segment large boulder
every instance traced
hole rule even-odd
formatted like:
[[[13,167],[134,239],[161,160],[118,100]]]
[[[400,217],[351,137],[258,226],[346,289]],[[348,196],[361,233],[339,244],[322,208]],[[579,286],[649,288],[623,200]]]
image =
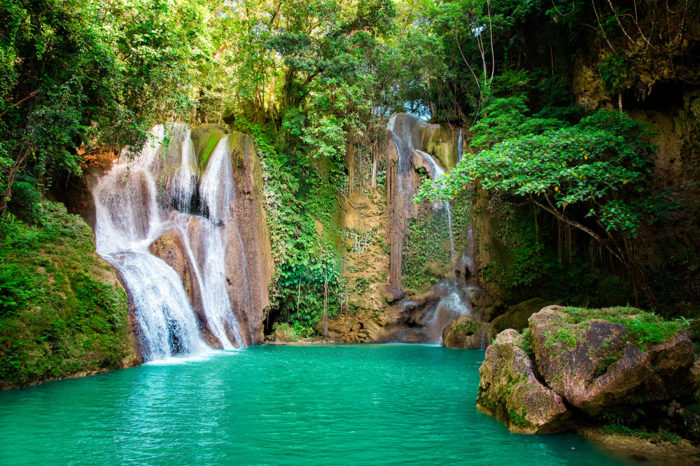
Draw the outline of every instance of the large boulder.
[[[477,407],[507,424],[513,432],[535,433],[552,432],[573,427],[575,418],[602,419],[602,414],[612,408],[625,410],[643,406],[652,407],[662,403],[692,397],[697,386],[691,370],[693,366],[693,345],[680,322],[665,321],[651,313],[629,308],[585,309],[548,306],[529,318],[529,327],[521,334],[512,328],[501,332],[486,352],[485,360],[480,370],[481,377]]]
[[[541,383],[536,376],[534,364],[522,347],[524,338],[517,331],[510,329],[498,335],[494,343],[487,348],[484,362],[479,370],[480,380],[477,408],[484,413],[495,417],[507,425],[511,432],[522,433],[545,433],[563,430],[568,426],[570,415],[560,395]]]
[[[666,400],[684,393],[693,385],[689,371],[693,361],[693,345],[688,336],[667,326],[669,332],[667,341],[655,341],[652,334],[644,334],[643,326],[645,321],[649,332],[663,332],[664,321],[653,322],[647,316],[625,315],[621,312],[587,312],[585,316],[558,306],[548,306],[529,319],[533,350],[538,369],[545,382],[572,405],[591,415],[596,415],[606,408],[639,400],[646,402]]]

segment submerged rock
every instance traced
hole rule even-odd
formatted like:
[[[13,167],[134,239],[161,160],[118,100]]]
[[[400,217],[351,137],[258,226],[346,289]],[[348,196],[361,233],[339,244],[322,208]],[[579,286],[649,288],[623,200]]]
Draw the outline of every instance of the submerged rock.
[[[477,408],[484,413],[495,417],[507,425],[511,432],[520,433],[547,433],[567,429],[570,416],[561,396],[540,382],[535,374],[535,367],[532,361],[521,347],[524,338],[517,331],[510,329],[498,335],[495,342],[487,348],[484,362],[479,371],[480,376],[479,395],[477,401]]]

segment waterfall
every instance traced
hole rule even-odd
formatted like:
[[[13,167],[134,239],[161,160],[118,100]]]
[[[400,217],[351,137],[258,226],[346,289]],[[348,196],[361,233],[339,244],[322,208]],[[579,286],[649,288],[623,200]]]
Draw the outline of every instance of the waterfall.
[[[189,211],[191,207],[192,199],[196,189],[197,177],[197,166],[195,160],[195,154],[194,145],[191,139],[191,132],[188,130],[183,140],[181,154],[181,162],[174,174],[171,187],[171,195],[177,209],[181,211]]]
[[[201,178],[189,129],[180,123],[166,127],[156,125],[141,151],[131,160],[128,153],[123,153],[108,173],[101,178],[93,190],[96,209],[96,251],[117,269],[133,300],[135,320],[143,358],[147,361],[159,360],[177,355],[198,354],[209,350],[206,340],[225,349],[246,346],[246,337],[240,326],[228,288],[227,263],[244,264],[238,272],[247,275],[245,248],[232,211],[235,206],[235,184],[228,136],[222,138],[211,155]],[[181,275],[164,260],[151,253],[149,248],[165,234],[176,235],[185,263],[178,266],[189,272]],[[235,237],[235,253],[228,254],[229,236]],[[185,289],[186,276],[190,277],[189,293]],[[248,297],[249,291],[240,289],[239,294]],[[200,207],[193,201],[201,199]],[[193,209],[202,215],[192,214]],[[204,338],[205,333],[214,338]]]
[[[387,127],[398,155],[396,170],[396,179],[391,188],[391,219],[390,282],[393,287],[401,289],[401,272],[403,237],[407,224],[407,220],[413,208],[412,202],[415,192],[411,178],[412,170],[417,158],[422,158],[422,165],[419,160],[417,164],[426,166],[432,180],[436,180],[446,172],[431,155],[419,149],[420,141],[418,128],[426,124],[413,115],[403,113],[391,116]],[[435,210],[444,209],[447,219],[450,243],[450,256],[453,263],[456,259],[455,243],[452,222],[452,214],[449,202],[437,202],[433,204]]]
[[[391,235],[390,282],[393,287],[401,288],[401,257],[405,231],[408,219],[416,215],[416,211],[411,201],[415,193],[414,185],[420,181],[415,170],[424,167],[432,180],[438,182],[445,173],[444,169],[431,154],[421,150],[421,127],[426,126],[419,118],[406,114],[398,114],[391,117],[387,128],[397,152],[396,168],[390,193],[392,231]],[[397,338],[402,339],[409,335],[409,341],[424,341],[434,343],[441,343],[443,329],[457,318],[472,314],[471,304],[469,296],[474,287],[465,281],[459,272],[441,280],[433,286],[430,298],[414,301],[409,299],[402,301],[402,312],[413,329],[399,331]],[[453,217],[450,202],[442,201],[431,204],[434,212],[444,212],[447,222],[450,246],[450,256],[453,266],[459,267],[453,227]],[[457,149],[458,159],[462,158],[463,144],[461,129],[457,137]]]
[[[457,163],[461,162],[463,154],[463,137],[462,128],[459,129],[457,144]]]

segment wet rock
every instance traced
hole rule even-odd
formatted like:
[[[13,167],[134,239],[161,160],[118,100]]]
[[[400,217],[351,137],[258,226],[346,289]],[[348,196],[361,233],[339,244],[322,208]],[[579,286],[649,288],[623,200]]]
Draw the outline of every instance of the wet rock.
[[[517,331],[510,329],[498,335],[494,343],[486,349],[485,359],[479,371],[480,377],[479,394],[477,400],[477,408],[484,413],[495,417],[507,425],[511,432],[522,433],[545,433],[566,430],[569,426],[570,415],[561,396],[540,382],[537,377],[535,366],[524,350],[519,347],[523,342],[523,337]]]
[[[470,303],[471,309],[484,309],[490,307],[492,304],[492,299],[484,289],[480,287],[476,286],[468,286],[465,290],[466,296]]]
[[[221,348],[222,344],[209,328],[203,305],[202,296],[192,266],[187,257],[184,246],[179,234],[176,230],[167,230],[149,246],[149,250],[152,254],[166,262],[179,276],[183,284],[191,303],[199,324],[202,337],[210,346],[217,348]]]
[[[396,303],[405,297],[405,293],[401,289],[388,285],[382,288],[382,297],[386,300],[387,304],[394,304]]]
[[[219,140],[225,136],[228,132],[227,128],[213,124],[206,124],[191,129],[191,138],[194,145],[196,158],[199,161],[203,168],[209,156],[214,149]]]

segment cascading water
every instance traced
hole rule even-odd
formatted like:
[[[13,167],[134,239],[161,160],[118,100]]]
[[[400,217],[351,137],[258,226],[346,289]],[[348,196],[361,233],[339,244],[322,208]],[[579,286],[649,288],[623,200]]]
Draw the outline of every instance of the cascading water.
[[[206,349],[206,345],[200,336],[197,322],[180,279],[176,272],[162,260],[150,254],[147,249],[163,227],[160,210],[156,200],[157,192],[156,183],[152,173],[157,170],[160,161],[158,156],[165,134],[164,127],[156,127],[138,158],[131,162],[124,155],[106,176],[101,179],[93,192],[96,208],[96,247],[99,254],[119,271],[134,300],[134,315],[140,334],[142,354],[145,360],[163,359],[178,353],[197,353]]]
[[[191,210],[192,198],[196,190],[197,178],[197,165],[195,161],[195,154],[194,145],[191,139],[191,132],[188,130],[182,142],[181,161],[180,165],[175,172],[171,184],[171,195],[178,210],[183,211]]]
[[[222,138],[216,146],[200,179],[190,132],[185,125],[175,124],[168,128],[156,126],[142,150],[132,161],[125,153],[98,183],[93,192],[96,208],[96,243],[98,253],[119,271],[132,298],[143,358],[147,361],[158,360],[181,354],[195,354],[209,350],[201,334],[208,331],[224,349],[245,346],[246,342],[233,309],[227,286],[227,241],[229,236],[236,238],[235,255],[245,261],[245,249],[230,208],[235,204],[235,187],[228,137]],[[148,248],[166,232],[175,232],[180,241],[200,299],[197,304],[191,303],[183,284],[183,278],[163,260],[150,253]],[[199,209],[209,216],[194,215],[188,212]],[[165,146],[166,132],[170,133],[169,145]],[[193,308],[200,305],[203,318]],[[197,198],[201,199],[201,206],[194,205]],[[248,273],[245,265],[240,272]],[[239,291],[246,297],[247,290]]]
[[[396,180],[391,192],[392,206],[391,269],[391,284],[400,289],[403,236],[408,219],[414,212],[411,202],[415,192],[413,184],[418,182],[414,168],[425,168],[434,182],[446,173],[432,155],[419,149],[421,137],[421,129],[425,124],[417,117],[406,114],[398,114],[391,117],[388,128],[398,156],[396,171]],[[457,273],[440,281],[433,286],[431,298],[420,301],[407,300],[402,303],[408,321],[419,325],[406,333],[400,330],[399,339],[410,335],[410,341],[425,341],[439,344],[442,340],[442,331],[451,322],[463,315],[471,315],[472,311],[469,297],[474,288]],[[434,211],[445,212],[449,233],[451,261],[456,267],[460,267],[455,244],[452,213],[449,202],[434,202],[433,207]],[[461,129],[457,138],[457,146],[458,159],[462,158],[463,145]]]
[[[392,220],[390,262],[390,282],[394,288],[401,289],[401,273],[403,238],[408,216],[412,208],[412,202],[415,192],[411,179],[411,174],[414,157],[420,156],[429,169],[431,179],[435,180],[445,173],[444,169],[439,165],[431,155],[418,149],[419,138],[417,129],[425,124],[419,118],[409,114],[396,114],[391,117],[387,128],[390,134],[398,155],[396,171],[396,182],[392,189]],[[452,223],[452,214],[449,202],[438,202],[433,205],[437,209],[445,209],[449,232],[451,261],[455,262],[456,256]]]
[[[461,162],[463,154],[463,137],[462,128],[459,129],[457,144],[457,163]]]

